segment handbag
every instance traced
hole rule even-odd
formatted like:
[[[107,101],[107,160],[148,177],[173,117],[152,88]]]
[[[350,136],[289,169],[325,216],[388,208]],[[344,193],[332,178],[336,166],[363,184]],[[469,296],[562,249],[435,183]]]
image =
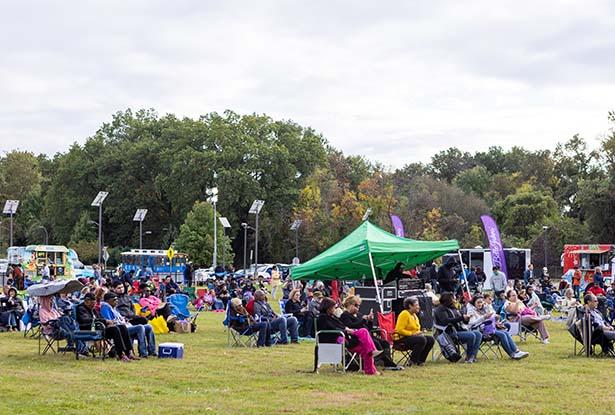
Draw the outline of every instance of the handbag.
[[[152,327],[155,334],[164,334],[169,333],[169,329],[165,320],[163,316],[158,316],[149,321],[149,323]]]
[[[452,362],[456,362],[460,360],[462,356],[461,355],[458,347],[453,341],[451,337],[443,330],[439,335],[436,336],[436,340],[438,343],[441,350],[442,354],[448,361]]]

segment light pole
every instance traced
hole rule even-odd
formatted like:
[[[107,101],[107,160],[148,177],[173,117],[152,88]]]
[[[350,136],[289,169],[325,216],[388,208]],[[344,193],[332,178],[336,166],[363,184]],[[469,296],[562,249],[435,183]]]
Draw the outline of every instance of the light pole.
[[[19,200],[6,200],[3,211],[4,214],[10,215],[9,240],[9,247],[13,246],[13,216],[16,212],[20,202]]]
[[[247,233],[248,229],[254,230],[256,229],[250,226],[246,223],[241,223],[241,225],[244,229],[244,238],[243,259],[243,267],[245,275],[246,277],[248,272],[247,269]]]
[[[364,221],[368,220],[370,215],[371,215],[372,211],[372,209],[368,207],[365,213],[362,218],[362,221]]]
[[[255,276],[258,277],[258,245],[259,223],[259,214],[265,202],[257,199],[253,203],[250,208],[249,213],[256,215],[255,222]]]
[[[296,219],[292,224],[290,228],[290,230],[295,232],[295,258],[297,259],[293,259],[293,263],[299,260],[299,243],[298,232],[300,227],[302,223],[302,220],[298,219]]]
[[[219,219],[223,227],[224,238],[223,241],[223,254],[222,263],[224,267],[227,264],[225,263],[226,249],[225,239],[226,233],[226,229],[231,227],[230,223],[226,217],[220,217]]]
[[[137,209],[137,210],[133,218],[133,221],[138,221],[139,223],[139,249],[142,250],[142,234],[143,236],[142,229],[142,224],[145,217],[148,211],[147,209]]]
[[[543,226],[543,240],[544,260],[544,267],[548,267],[547,258],[547,240],[546,235],[547,237],[547,232],[548,226]]]
[[[108,194],[108,192],[104,191],[100,191],[92,203],[91,206],[99,208],[99,217],[98,226],[99,230],[98,235],[98,264],[101,264],[102,256],[102,206],[104,201]]]
[[[212,267],[214,271],[217,266],[217,213],[216,204],[218,200],[218,187],[214,187],[206,190],[209,196],[208,200],[212,203],[214,211],[213,219],[214,231],[214,239],[213,256]]]

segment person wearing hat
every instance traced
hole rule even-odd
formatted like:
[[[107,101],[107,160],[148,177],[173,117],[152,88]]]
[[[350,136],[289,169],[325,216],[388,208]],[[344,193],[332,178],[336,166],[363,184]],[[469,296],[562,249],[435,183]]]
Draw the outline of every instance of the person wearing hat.
[[[267,347],[271,346],[271,338],[269,330],[269,323],[262,321],[257,323],[244,307],[241,299],[237,298],[233,298],[230,302],[229,319],[229,327],[243,335],[249,335],[258,332],[258,336],[257,347]]]
[[[156,341],[152,326],[148,324],[132,324],[124,318],[118,308],[118,294],[112,291],[104,294],[104,300],[101,304],[101,309],[100,313],[103,318],[107,320],[113,321],[116,326],[125,326],[128,331],[132,345],[132,340],[136,339],[138,342],[139,357],[144,358],[156,355]]]
[[[116,326],[113,321],[103,319],[95,309],[96,298],[93,293],[86,293],[82,303],[76,308],[77,322],[81,330],[86,330],[86,331],[103,328],[105,338],[113,340],[115,352],[118,359],[124,362],[132,360],[139,360],[132,354],[132,342],[125,326]]]

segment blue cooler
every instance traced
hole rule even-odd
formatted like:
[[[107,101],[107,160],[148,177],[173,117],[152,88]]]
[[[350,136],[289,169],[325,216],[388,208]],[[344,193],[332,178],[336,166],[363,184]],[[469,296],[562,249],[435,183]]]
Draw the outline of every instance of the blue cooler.
[[[184,352],[184,343],[160,343],[158,349],[158,358],[169,358],[182,359]]]

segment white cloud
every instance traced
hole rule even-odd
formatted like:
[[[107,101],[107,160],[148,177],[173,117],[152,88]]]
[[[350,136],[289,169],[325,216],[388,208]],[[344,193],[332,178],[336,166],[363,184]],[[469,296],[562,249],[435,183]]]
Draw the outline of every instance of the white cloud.
[[[606,112],[613,107],[615,62],[614,7],[609,1],[497,2],[392,2],[384,3],[340,1],[287,2],[116,1],[24,2],[5,4],[0,11],[0,35],[4,39],[0,81],[0,152],[18,148],[51,154],[66,150],[74,140],[82,142],[115,112],[127,108],[152,108],[186,117],[228,109],[244,113],[265,113],[275,118],[291,119],[322,132],[335,147],[395,166],[414,161],[428,161],[431,155],[453,145],[469,151],[483,150],[492,145],[522,145],[532,149],[549,148],[577,133],[594,140],[607,130]]]

